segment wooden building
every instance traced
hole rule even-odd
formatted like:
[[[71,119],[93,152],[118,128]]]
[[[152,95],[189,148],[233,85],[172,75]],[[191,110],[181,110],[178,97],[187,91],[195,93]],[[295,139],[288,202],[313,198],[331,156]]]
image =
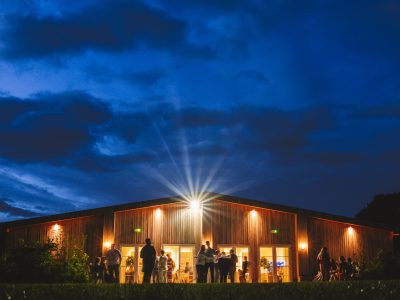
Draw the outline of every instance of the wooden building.
[[[68,253],[85,238],[85,249],[92,259],[105,253],[112,243],[116,243],[122,252],[123,258],[121,266],[121,283],[129,279],[125,273],[127,260],[134,265],[134,270],[141,270],[141,260],[138,254],[149,236],[157,250],[163,249],[172,255],[177,267],[173,280],[180,282],[192,282],[195,277],[195,256],[201,245],[210,240],[213,247],[229,253],[229,249],[234,249],[239,259],[236,269],[240,269],[242,261],[246,256],[251,265],[247,278],[253,282],[268,282],[304,280],[311,279],[317,270],[316,256],[322,246],[327,246],[331,257],[337,259],[341,255],[357,260],[374,258],[380,249],[391,250],[393,234],[391,229],[350,218],[336,216],[307,210],[212,193],[208,193],[208,200],[200,203],[195,200],[191,203],[179,197],[160,199],[37,218],[4,223],[0,223],[0,246],[2,251],[16,247],[20,239],[28,241],[44,241],[50,238],[63,244]],[[141,282],[142,272],[132,272],[132,282]],[[194,274],[183,272],[188,266]]]

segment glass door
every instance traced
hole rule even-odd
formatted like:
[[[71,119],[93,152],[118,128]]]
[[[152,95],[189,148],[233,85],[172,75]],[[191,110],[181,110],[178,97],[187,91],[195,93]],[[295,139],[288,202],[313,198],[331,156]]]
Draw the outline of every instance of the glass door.
[[[142,283],[143,279],[142,264],[142,260],[140,257],[140,252],[142,248],[141,246],[133,245],[122,245],[120,251],[121,249],[121,253],[122,259],[120,269],[120,283]]]
[[[120,283],[134,283],[135,273],[136,268],[135,267],[135,247],[133,246],[122,246],[121,250],[121,254],[122,258],[120,270]]]
[[[163,249],[166,255],[169,255],[173,262],[174,263],[170,262],[167,268],[167,281],[174,283],[192,283],[195,277],[194,258],[194,246],[184,245],[164,245]]]
[[[230,254],[230,250],[233,249],[238,258],[238,262],[236,264],[236,271],[234,275],[234,282],[240,282],[239,278],[243,265],[244,260],[248,260],[249,248],[247,247],[226,246],[224,246],[220,248],[220,252],[225,252],[226,256]],[[244,276],[245,275],[246,282],[251,282],[250,273],[249,268]],[[232,281],[228,275],[227,282],[231,282]]]
[[[260,282],[270,283],[275,282],[291,282],[290,256],[290,252],[289,247],[281,246],[268,246],[266,247],[260,247]]]
[[[138,283],[142,283],[143,281],[143,275],[144,275],[142,271],[143,269],[143,260],[144,259],[140,258],[140,252],[143,247],[137,247],[138,251],[137,260],[137,264],[138,268],[136,269],[139,271],[135,273],[137,273],[137,277],[136,282]]]
[[[274,282],[274,276],[273,251],[273,247],[261,247],[260,250],[260,282],[266,283],[270,283]]]
[[[193,283],[194,278],[194,247],[190,246],[183,246],[181,247],[180,248],[180,261],[179,268],[178,272],[179,282],[184,283]]]
[[[278,282],[290,282],[290,274],[289,253],[289,247],[276,247],[276,266],[277,276]]]

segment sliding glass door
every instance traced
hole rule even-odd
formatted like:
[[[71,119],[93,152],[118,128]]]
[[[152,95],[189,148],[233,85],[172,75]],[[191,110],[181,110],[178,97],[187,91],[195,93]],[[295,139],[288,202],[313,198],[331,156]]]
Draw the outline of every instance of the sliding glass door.
[[[290,248],[286,246],[266,246],[264,247],[260,247],[260,282],[270,283],[275,282],[290,282],[291,280]]]
[[[195,254],[194,251],[194,246],[190,245],[164,245],[163,249],[166,255],[168,254],[174,262],[175,266],[170,275],[170,281],[176,283],[190,283],[194,282],[195,274],[195,269],[194,258]]]

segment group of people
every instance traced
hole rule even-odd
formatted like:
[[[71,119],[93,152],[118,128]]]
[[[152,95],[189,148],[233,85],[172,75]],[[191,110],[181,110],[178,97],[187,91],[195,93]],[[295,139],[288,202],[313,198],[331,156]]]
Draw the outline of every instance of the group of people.
[[[314,278],[315,281],[339,281],[356,279],[358,275],[358,266],[350,257],[346,259],[344,256],[340,256],[338,263],[332,258],[330,256],[327,247],[323,247],[319,253],[317,257],[318,264],[319,266],[319,270],[317,274]]]
[[[197,283],[206,283],[208,277],[211,282],[217,282],[226,283],[228,276],[232,284],[235,280],[236,266],[238,262],[238,258],[233,248],[228,253],[212,248],[208,240],[205,245],[202,245],[196,257],[196,263]],[[146,239],[146,245],[140,250],[140,257],[142,260],[143,283],[168,283],[177,282],[174,273],[176,265],[170,254],[161,249],[159,257],[154,247],[151,243],[151,239]],[[94,281],[97,283],[105,282],[110,283],[120,283],[120,268],[122,260],[122,256],[120,251],[113,243],[110,249],[103,258],[98,257],[93,265],[91,265],[91,271]],[[193,269],[187,261],[183,270],[181,270],[181,282],[193,282]],[[242,267],[239,271],[239,282],[247,282],[246,275],[249,271],[250,264],[245,255],[242,262]],[[133,283],[134,266],[133,262],[126,265],[125,276],[126,278],[125,283]]]
[[[206,241],[206,245],[202,245],[197,255],[196,259],[197,283],[203,283],[207,282],[208,274],[210,272],[210,282],[217,282],[226,283],[229,275],[231,284],[235,282],[236,266],[238,262],[238,258],[233,248],[228,254],[223,251],[222,252],[218,249],[214,250],[210,245],[210,241]],[[246,274],[249,270],[249,262],[245,256],[243,258],[242,267],[239,271],[239,282],[246,282]]]

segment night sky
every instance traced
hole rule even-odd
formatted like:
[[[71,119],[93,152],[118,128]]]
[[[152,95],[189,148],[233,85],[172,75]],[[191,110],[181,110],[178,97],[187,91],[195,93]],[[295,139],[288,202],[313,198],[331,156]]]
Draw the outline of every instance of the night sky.
[[[134,1],[36,1],[1,0],[0,5],[0,221],[158,198],[171,195],[206,190],[349,216],[353,216],[377,194],[400,192],[400,2],[395,0],[325,1],[162,0]]]

